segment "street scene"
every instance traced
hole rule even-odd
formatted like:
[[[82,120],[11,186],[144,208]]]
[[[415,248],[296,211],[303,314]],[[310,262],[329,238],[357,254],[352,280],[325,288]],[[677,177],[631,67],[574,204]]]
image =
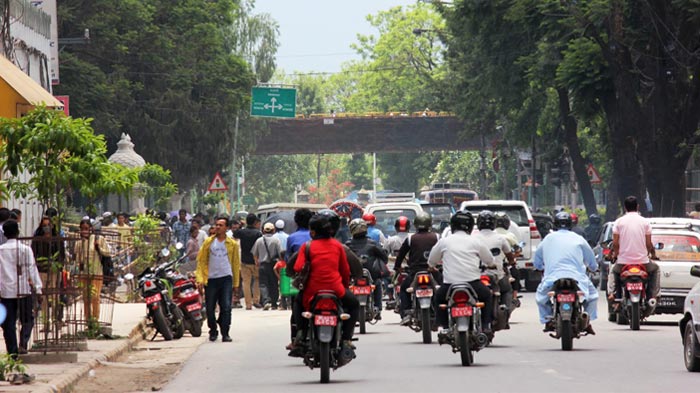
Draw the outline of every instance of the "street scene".
[[[360,0],[350,3],[325,0],[102,0],[0,0],[0,329],[0,392],[239,392],[356,391],[696,392],[700,387],[700,10],[696,1]]]

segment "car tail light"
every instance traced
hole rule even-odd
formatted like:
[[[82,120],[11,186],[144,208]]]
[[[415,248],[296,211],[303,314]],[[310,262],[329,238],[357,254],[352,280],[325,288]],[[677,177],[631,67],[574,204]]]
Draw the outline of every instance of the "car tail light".
[[[535,221],[532,219],[528,219],[529,226],[530,232],[530,238],[533,239],[540,239],[541,237],[536,225]]]
[[[315,310],[320,311],[333,311],[337,309],[337,305],[335,301],[333,299],[329,298],[322,298],[317,301],[315,305]]]

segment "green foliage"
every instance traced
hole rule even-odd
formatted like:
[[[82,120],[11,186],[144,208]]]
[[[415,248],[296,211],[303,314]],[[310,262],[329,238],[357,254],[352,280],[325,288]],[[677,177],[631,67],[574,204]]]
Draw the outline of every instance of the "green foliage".
[[[154,201],[154,206],[158,209],[164,210],[166,202],[179,191],[177,185],[172,183],[170,171],[163,169],[160,165],[154,164],[147,164],[143,167],[139,168],[138,175],[139,181],[146,198]]]
[[[311,162],[315,160],[315,156],[307,155],[291,155],[287,156],[252,156],[246,163],[246,192],[255,196],[258,204],[289,202],[293,202],[297,186],[305,187],[308,182],[315,177]]]
[[[11,373],[26,373],[26,368],[20,358],[15,359],[12,355],[5,353],[0,354],[0,381],[6,381],[8,377]]]
[[[134,247],[138,256],[132,263],[130,267],[134,272],[139,273],[147,267],[152,266],[157,259],[158,254],[162,248],[167,246],[170,242],[167,229],[160,226],[160,220],[155,216],[148,214],[139,214],[134,221],[133,230],[133,237]]]

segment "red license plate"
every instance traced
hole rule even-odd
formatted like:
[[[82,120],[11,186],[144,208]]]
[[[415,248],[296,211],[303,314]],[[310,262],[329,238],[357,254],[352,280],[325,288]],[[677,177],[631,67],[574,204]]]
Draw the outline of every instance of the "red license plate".
[[[557,301],[561,303],[570,303],[574,302],[576,297],[575,294],[557,294]]]
[[[202,307],[200,303],[192,303],[194,304],[187,305],[186,308],[188,312],[191,312],[195,310],[200,310]]]
[[[367,295],[371,294],[371,287],[367,286],[354,286],[353,289],[353,294],[358,295]]]
[[[333,315],[315,315],[314,322],[315,326],[336,326],[337,324],[337,316]]]
[[[468,307],[452,307],[451,309],[451,313],[452,317],[468,317],[473,315],[473,310],[471,306],[466,306]]]
[[[645,285],[641,282],[628,282],[626,285],[627,290],[630,291],[639,291],[643,290],[643,285]]]
[[[432,297],[433,293],[433,290],[431,289],[418,289],[414,292],[416,292],[416,296],[419,297],[423,298],[424,297]]]
[[[146,298],[145,299],[146,304],[149,305],[151,304],[162,300],[161,294],[159,293],[157,293],[153,295]]]

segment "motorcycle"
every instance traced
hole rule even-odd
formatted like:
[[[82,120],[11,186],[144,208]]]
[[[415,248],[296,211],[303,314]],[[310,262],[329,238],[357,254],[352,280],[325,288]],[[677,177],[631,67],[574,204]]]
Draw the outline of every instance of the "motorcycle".
[[[622,297],[616,300],[620,306],[618,312],[618,324],[630,323],[629,324],[631,330],[639,330],[641,321],[653,313],[656,305],[656,299],[652,298],[647,300],[646,293],[646,288],[648,284],[648,275],[646,268],[643,264],[630,264],[628,265],[623,265],[620,277]]]
[[[377,323],[376,317],[378,313],[374,306],[373,294],[375,287],[368,269],[363,269],[363,277],[356,280],[354,284],[350,288],[360,304],[359,312],[359,316],[358,320],[360,329],[360,334],[366,334],[366,324],[369,323],[373,325]]]
[[[341,339],[342,321],[349,319],[350,315],[343,312],[340,301],[333,291],[320,291],[314,297],[311,303],[310,311],[304,311],[301,316],[310,320],[309,327],[306,331],[306,339],[304,343],[304,364],[312,369],[320,367],[320,383],[329,383],[330,368],[334,370],[347,364],[356,357],[352,348],[344,347]]]
[[[407,290],[411,295],[413,306],[413,310],[409,312],[411,316],[411,323],[408,327],[417,332],[422,330],[423,343],[430,344],[432,340],[431,322],[434,318],[434,311],[432,308],[432,298],[436,287],[434,277],[427,271],[422,271],[415,274],[412,285]]]
[[[200,337],[202,333],[203,318],[203,305],[202,298],[193,277],[188,277],[178,273],[175,269],[170,269],[167,275],[173,287],[173,300],[183,313],[185,329],[194,337]]]
[[[181,338],[184,334],[184,316],[182,311],[172,299],[171,294],[171,286],[170,281],[167,277],[167,271],[178,261],[172,261],[162,263],[155,268],[149,267],[137,276],[138,282],[139,293],[146,303],[148,311],[148,318],[156,330],[153,340],[159,332],[167,342],[168,341]],[[167,258],[170,254],[169,249],[165,248],[160,253],[161,259]],[[133,277],[127,277],[128,280]]]
[[[482,267],[482,273],[480,277],[480,281],[491,290],[494,320],[492,324],[492,331],[494,332],[509,328],[509,320],[511,312],[513,308],[513,300],[512,296],[502,297],[498,274],[495,269],[486,269]],[[493,256],[497,258],[501,254],[501,250],[497,248],[490,249]],[[510,283],[514,282],[508,273],[504,279],[510,279]],[[506,264],[504,262],[502,269],[508,272]]]
[[[400,314],[401,301],[400,298],[401,286],[405,279],[409,276],[407,272],[402,271],[395,277],[394,283],[390,284],[390,288],[394,291],[394,302],[391,306],[396,314]],[[389,308],[389,306],[386,307]]]
[[[576,280],[569,278],[563,278],[555,281],[551,291],[548,292],[553,309],[553,319],[555,327],[555,333],[550,333],[551,338],[560,339],[562,350],[568,351],[573,349],[573,340],[589,334],[585,331],[589,323],[589,317],[587,313],[583,311],[584,292],[579,290]]]
[[[449,333],[445,334],[441,333],[438,334],[438,341],[440,345],[447,344],[451,345],[453,353],[460,352],[461,362],[462,366],[470,366],[474,360],[474,352],[482,349],[488,345],[489,339],[487,335],[482,331],[481,320],[481,308],[485,305],[477,300],[477,296],[472,286],[467,283],[458,283],[450,286],[447,296],[448,303],[439,305],[440,308],[447,308],[449,323]]]

